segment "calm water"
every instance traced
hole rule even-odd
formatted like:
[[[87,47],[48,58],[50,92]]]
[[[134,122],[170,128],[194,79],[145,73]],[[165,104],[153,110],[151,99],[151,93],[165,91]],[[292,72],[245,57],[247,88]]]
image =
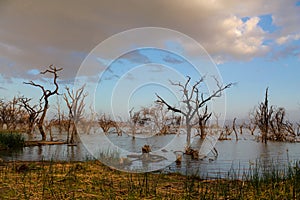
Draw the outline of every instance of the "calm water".
[[[226,177],[230,171],[237,173],[239,177],[252,166],[253,167],[258,162],[263,166],[269,167],[272,163],[279,167],[284,167],[288,164],[300,159],[300,144],[298,143],[270,142],[266,145],[256,141],[250,136],[243,135],[239,141],[231,140],[218,141],[215,146],[218,152],[218,157],[216,158],[208,156],[202,160],[191,160],[189,156],[183,156],[182,162],[179,166],[174,163],[165,168],[165,171],[179,172],[183,174],[197,174],[205,178]],[[85,144],[80,143],[76,146],[58,145],[47,145],[43,146],[25,147],[21,152],[0,152],[0,157],[5,160],[21,160],[26,161],[51,160],[74,160],[83,161],[92,157],[90,153],[97,147],[105,145],[103,140],[99,141],[98,132],[84,137],[83,142]],[[137,138],[133,141],[131,137],[127,135],[119,136],[112,134],[108,138],[114,144],[125,151],[140,153],[141,149],[144,144],[149,144],[153,151],[161,149],[167,145],[174,137],[174,135],[161,136],[157,136],[150,138]],[[198,148],[201,146],[197,138],[194,138],[193,147]],[[66,135],[55,135],[55,139],[65,139]],[[177,148],[174,146],[170,146],[168,151],[174,154],[173,151]],[[182,135],[177,138],[180,140],[185,141],[185,136]],[[165,161],[162,165],[166,165]]]

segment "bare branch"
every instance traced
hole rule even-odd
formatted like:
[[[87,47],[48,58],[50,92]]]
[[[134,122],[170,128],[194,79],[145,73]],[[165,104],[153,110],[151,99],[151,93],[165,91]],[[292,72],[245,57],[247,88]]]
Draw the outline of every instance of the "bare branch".
[[[156,93],[156,95],[159,100],[158,100],[155,102],[162,103],[167,106],[168,111],[169,110],[173,110],[171,111],[176,112],[181,113],[185,115],[181,110],[177,109],[176,108],[171,106],[163,99]]]
[[[199,103],[199,108],[203,106],[209,101],[216,97],[221,97],[222,93],[222,91],[223,91],[229,88],[235,84],[232,83],[230,83],[224,86],[219,87],[219,89],[218,89],[214,92],[208,97],[205,99],[203,98],[203,94],[202,96],[202,100],[200,104]]]

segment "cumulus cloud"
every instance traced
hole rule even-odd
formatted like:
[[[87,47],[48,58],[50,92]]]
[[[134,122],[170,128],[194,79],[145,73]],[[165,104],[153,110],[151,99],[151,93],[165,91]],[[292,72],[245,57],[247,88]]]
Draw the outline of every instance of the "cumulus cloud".
[[[220,37],[215,38],[215,40],[210,42],[216,43],[208,51],[213,52],[220,57],[228,57],[242,59],[250,59],[256,56],[260,56],[265,54],[269,50],[267,46],[263,44],[264,40],[265,34],[261,27],[258,26],[259,18],[257,17],[253,17],[244,22],[236,16],[232,16],[223,20],[222,24],[220,26]]]
[[[299,39],[299,26],[300,16],[299,7],[295,6],[296,1],[276,0],[278,1],[266,0],[240,1],[236,0],[216,1],[196,0],[184,1],[176,0],[172,1],[162,0],[143,1],[137,0],[124,0],[101,1],[92,0],[88,2],[76,1],[47,1],[29,0],[25,2],[13,1],[4,1],[0,6],[0,57],[1,74],[8,76],[18,76],[30,78],[30,74],[25,73],[29,70],[36,69],[52,64],[65,68],[60,77],[72,80],[84,58],[82,55],[86,55],[100,42],[112,35],[128,29],[149,26],[154,26],[174,29],[190,36],[199,42],[219,62],[225,62],[229,60],[248,60],[258,56],[263,56],[272,50],[272,46],[264,44],[266,40],[272,40],[271,45],[282,45]],[[270,14],[273,20],[273,24],[280,28],[273,33],[268,33],[259,26],[260,16]],[[9,70],[6,63],[1,62],[4,58],[15,64]],[[189,43],[182,49],[188,51]],[[107,47],[107,51],[117,46]],[[145,40],[151,40],[152,36],[150,36]],[[172,40],[172,37],[165,40]]]

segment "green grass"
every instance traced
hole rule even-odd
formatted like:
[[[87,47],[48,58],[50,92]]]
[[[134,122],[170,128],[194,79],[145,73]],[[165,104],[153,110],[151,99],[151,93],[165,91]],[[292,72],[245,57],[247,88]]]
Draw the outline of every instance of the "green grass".
[[[114,170],[103,165],[98,161],[72,162],[52,162],[43,161],[39,162],[10,162],[0,166],[0,199],[300,199],[300,173],[299,162],[290,165],[288,169],[282,170],[274,168],[264,171],[259,163],[244,174],[243,179],[237,179],[230,177],[225,179],[203,180],[196,176],[184,176],[177,173],[172,173],[168,174],[156,172],[157,173],[127,173]]]
[[[0,149],[9,150],[22,149],[20,148],[24,147],[24,140],[25,142],[24,136],[20,133],[12,132],[0,131]]]

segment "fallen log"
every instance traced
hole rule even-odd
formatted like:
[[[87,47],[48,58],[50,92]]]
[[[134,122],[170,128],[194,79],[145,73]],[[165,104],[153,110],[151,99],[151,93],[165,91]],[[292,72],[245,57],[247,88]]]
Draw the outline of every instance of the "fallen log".
[[[23,146],[27,147],[30,146],[34,146],[49,145],[60,145],[67,144],[67,142],[65,141],[25,141],[25,145]]]

